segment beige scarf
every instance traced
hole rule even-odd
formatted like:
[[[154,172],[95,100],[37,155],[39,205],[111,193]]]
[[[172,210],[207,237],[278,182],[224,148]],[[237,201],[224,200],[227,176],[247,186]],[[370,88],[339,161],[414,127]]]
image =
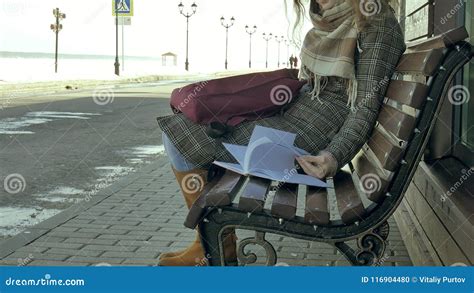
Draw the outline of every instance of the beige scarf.
[[[354,12],[350,0],[339,0],[333,8],[323,11],[321,15],[317,11],[316,0],[311,0],[310,17],[314,26],[307,34],[304,41],[301,53],[302,67],[301,74],[301,78],[309,80],[313,88],[311,93],[312,99],[317,98],[319,101],[319,95],[324,89],[328,81],[328,77],[333,76],[339,77],[347,79],[347,93],[349,97],[348,103],[354,110],[357,91],[357,84],[355,76],[355,66],[354,57],[357,46],[357,40],[358,32],[355,23]]]

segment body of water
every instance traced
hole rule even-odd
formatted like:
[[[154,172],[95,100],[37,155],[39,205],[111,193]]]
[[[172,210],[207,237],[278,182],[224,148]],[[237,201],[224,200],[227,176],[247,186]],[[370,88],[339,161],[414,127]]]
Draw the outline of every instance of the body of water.
[[[58,73],[54,73],[55,67],[55,63],[54,54],[42,53],[0,52],[0,81],[7,82],[29,82],[63,80],[94,79],[104,79],[108,80],[116,78],[114,71],[115,56],[81,55],[64,54],[59,56],[58,65]],[[124,63],[120,55],[121,71],[121,77],[132,77],[150,75],[184,75],[190,73],[210,73],[224,70],[224,60],[191,60],[191,72],[184,71],[184,61],[178,59],[177,65],[173,66],[173,60],[168,59],[167,66],[163,66],[161,56],[156,58],[150,57],[134,57],[126,56]],[[229,70],[243,70],[248,69],[248,61],[238,63],[230,58],[229,63]],[[254,60],[252,63],[254,69],[265,69],[265,60]],[[270,67],[276,69],[277,65],[276,60],[270,63]],[[282,57],[281,66],[285,68],[286,64]]]
[[[28,53],[0,52],[0,80],[6,82],[16,82],[14,81],[26,82],[43,81],[61,79],[111,79],[115,78],[114,71],[115,56],[60,55],[58,59],[58,74],[55,73],[55,61],[54,54],[36,53]],[[184,73],[184,70],[172,65],[170,60],[170,66],[163,66],[161,58],[125,57],[125,63],[120,57],[121,69],[121,75],[129,77],[160,74],[179,74]]]

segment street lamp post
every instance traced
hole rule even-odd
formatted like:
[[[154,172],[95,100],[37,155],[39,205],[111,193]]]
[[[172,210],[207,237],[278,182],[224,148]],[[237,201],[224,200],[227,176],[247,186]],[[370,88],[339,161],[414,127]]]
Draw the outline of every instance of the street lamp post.
[[[280,54],[281,48],[280,44],[285,40],[283,35],[279,37],[275,37],[275,39],[278,44],[278,68],[280,68]]]
[[[226,46],[225,63],[225,68],[227,71],[228,67],[228,40],[229,28],[233,26],[236,18],[232,17],[231,16],[230,23],[226,23],[225,18],[223,17],[221,17],[221,24],[225,29],[226,27]]]
[[[249,68],[252,68],[252,38],[253,34],[257,31],[257,27],[255,24],[251,30],[247,24],[245,27],[246,31],[249,35],[250,41],[249,60]]]
[[[59,72],[58,71],[58,41],[59,31],[61,31],[63,27],[63,25],[59,22],[62,20],[66,18],[66,14],[60,12],[59,8],[57,8],[53,10],[53,14],[55,18],[56,19],[55,24],[51,24],[50,28],[54,32],[56,37],[55,42],[55,73]]]
[[[184,12],[184,6],[181,1],[181,3],[178,6],[179,10],[182,15],[186,17],[186,53],[185,70],[188,71],[189,71],[189,21],[190,17],[194,15],[196,13],[197,9],[197,6],[194,2],[191,6],[192,12]]]
[[[266,42],[266,68],[268,68],[268,58],[269,46],[269,42],[273,37],[272,33],[266,34],[267,33],[263,33],[263,37]]]

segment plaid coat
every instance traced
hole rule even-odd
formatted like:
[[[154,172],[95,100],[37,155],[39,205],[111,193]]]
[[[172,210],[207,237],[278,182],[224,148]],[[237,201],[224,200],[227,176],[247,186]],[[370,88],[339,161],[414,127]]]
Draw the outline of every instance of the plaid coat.
[[[233,132],[222,139],[223,142],[243,145],[247,145],[255,125],[260,125],[298,134],[295,143],[299,147],[315,155],[322,150],[329,151],[337,159],[339,169],[351,160],[368,140],[373,129],[391,77],[401,56],[406,49],[403,34],[394,13],[390,11],[378,17],[370,26],[359,32],[358,39],[359,49],[356,53],[356,76],[358,84],[356,111],[351,111],[347,103],[347,80],[336,77],[329,77],[328,84],[320,94],[319,100],[311,100],[308,94],[309,86],[304,86],[299,96],[293,99],[286,112],[276,116],[255,121],[240,123]],[[214,160],[236,162],[225,149],[220,141],[210,138],[206,133],[206,126],[193,123],[182,114],[178,114],[158,118],[158,123],[160,127],[167,135],[186,159],[201,168],[208,168]]]

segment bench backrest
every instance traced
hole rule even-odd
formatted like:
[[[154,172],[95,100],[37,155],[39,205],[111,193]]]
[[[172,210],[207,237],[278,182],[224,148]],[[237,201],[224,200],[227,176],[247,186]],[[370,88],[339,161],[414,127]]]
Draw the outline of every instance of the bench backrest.
[[[420,160],[443,99],[455,73],[459,69],[451,65],[451,72],[441,65],[446,61],[446,53],[455,46],[468,37],[466,29],[462,27],[447,32],[439,36],[423,41],[408,44],[407,51],[402,57],[387,91],[385,100],[378,118],[377,124],[369,141],[351,163],[351,168],[357,176],[363,194],[371,201],[376,204],[381,204],[389,197],[392,205],[399,202],[410,182],[414,172]],[[463,43],[468,46],[466,60],[458,60],[460,67],[470,60],[472,49],[468,43]],[[455,49],[460,52],[459,46]]]

